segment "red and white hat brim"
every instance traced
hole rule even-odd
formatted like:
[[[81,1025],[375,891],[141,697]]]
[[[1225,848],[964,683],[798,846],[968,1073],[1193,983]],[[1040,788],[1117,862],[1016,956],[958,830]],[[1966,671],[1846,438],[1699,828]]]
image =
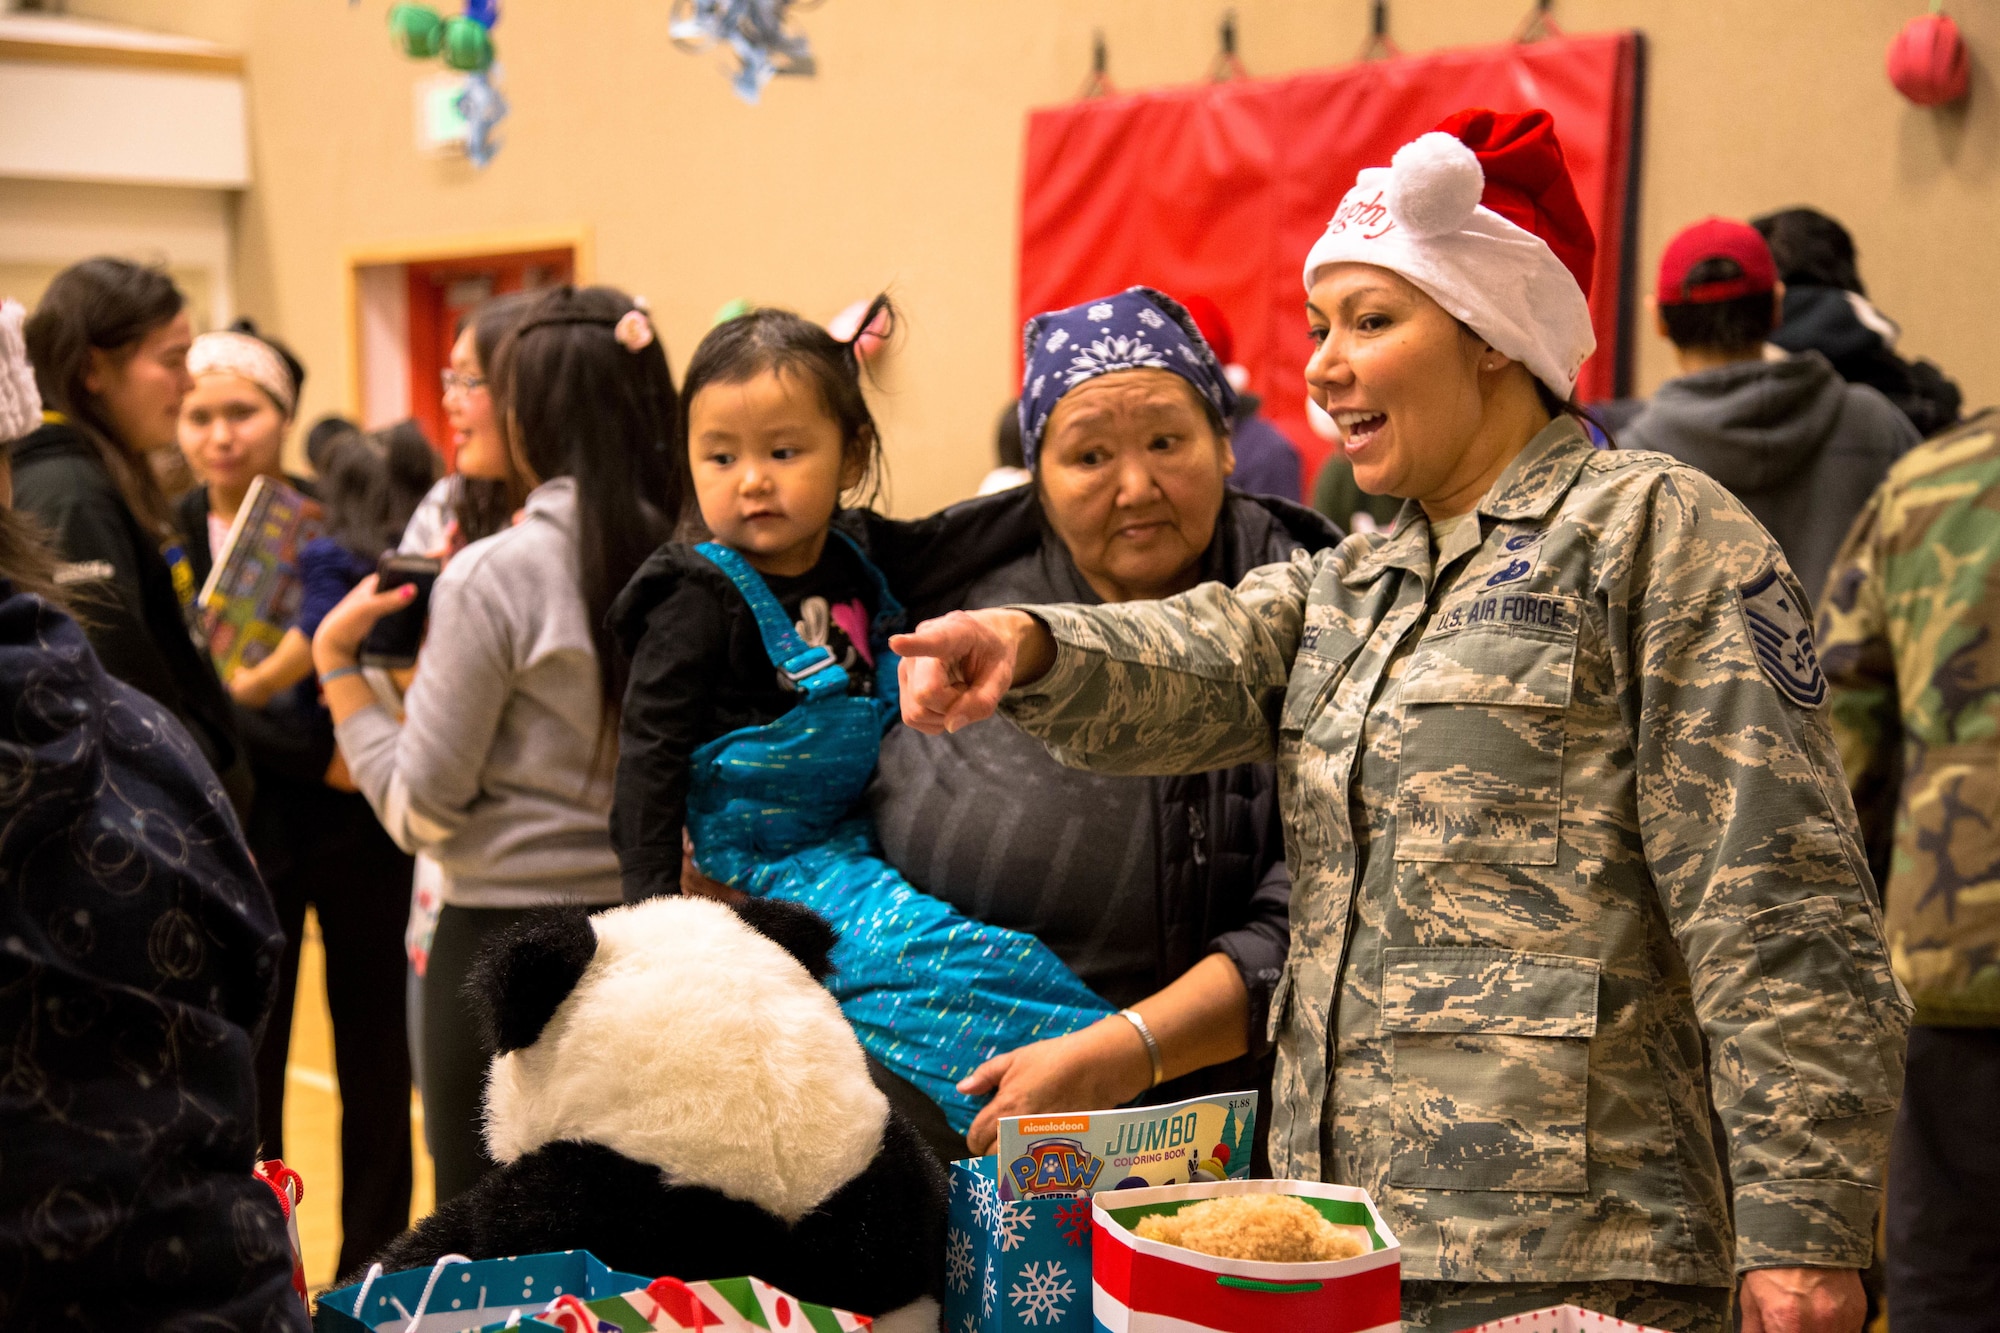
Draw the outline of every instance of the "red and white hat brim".
[[[1549,389],[1565,400],[1573,394],[1579,370],[1596,346],[1587,299],[1570,272],[1542,239],[1475,201],[1466,213],[1466,182],[1447,150],[1412,154],[1433,138],[1456,142],[1441,134],[1430,134],[1399,152],[1395,167],[1364,169],[1305,262],[1304,283],[1309,293],[1321,269],[1344,261],[1373,265],[1403,276],[1508,358],[1519,361]]]

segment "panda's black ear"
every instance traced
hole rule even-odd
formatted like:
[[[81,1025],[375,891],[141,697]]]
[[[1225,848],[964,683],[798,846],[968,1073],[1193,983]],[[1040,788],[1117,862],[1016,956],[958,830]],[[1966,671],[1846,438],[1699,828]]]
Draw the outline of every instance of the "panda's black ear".
[[[464,988],[473,1010],[480,1018],[486,1040],[498,1055],[530,1046],[536,1041],[559,1005],[573,990],[594,955],[598,941],[585,910],[564,908],[535,913],[497,936],[479,953]]]
[[[748,898],[733,908],[748,925],[781,945],[801,963],[816,981],[823,981],[833,970],[829,954],[839,937],[826,920],[810,909],[798,904],[771,899]]]

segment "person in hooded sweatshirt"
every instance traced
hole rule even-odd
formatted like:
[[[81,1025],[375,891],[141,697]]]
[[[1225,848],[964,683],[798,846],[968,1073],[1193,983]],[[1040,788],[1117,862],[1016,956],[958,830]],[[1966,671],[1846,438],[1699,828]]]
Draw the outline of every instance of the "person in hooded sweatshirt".
[[[1920,436],[1928,439],[1958,422],[1963,399],[1959,387],[1928,359],[1907,360],[1896,351],[1901,327],[1868,300],[1858,270],[1856,247],[1850,234],[1838,221],[1812,208],[1795,206],[1750,220],[1769,246],[1784,290],[1782,316],[1770,340],[1791,354],[1810,349],[1823,353],[1845,380],[1877,387],[1909,420]]]
[[[1774,536],[1808,595],[1817,601],[1829,567],[1851,524],[1889,469],[1919,438],[1907,418],[1875,388],[1846,382],[1822,354],[1812,349],[1788,356],[1765,345],[1783,309],[1784,294],[1770,250],[1757,230],[1739,221],[1709,217],[1675,235],[1662,256],[1657,292],[1659,329],[1675,346],[1682,375],[1664,384],[1620,436],[1621,447],[1659,451],[1702,469],[1736,496]]]

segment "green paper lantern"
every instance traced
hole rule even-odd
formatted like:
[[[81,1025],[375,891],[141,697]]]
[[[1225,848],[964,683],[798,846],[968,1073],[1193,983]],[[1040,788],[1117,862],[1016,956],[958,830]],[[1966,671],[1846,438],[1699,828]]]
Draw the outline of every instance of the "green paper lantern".
[[[443,26],[442,53],[444,63],[455,70],[468,73],[483,72],[493,64],[494,46],[488,29],[471,19],[460,16],[445,21]]]
[[[405,55],[414,59],[428,59],[437,55],[443,39],[444,23],[437,11],[427,5],[414,3],[400,3],[392,6],[388,16],[389,27],[396,42]]]

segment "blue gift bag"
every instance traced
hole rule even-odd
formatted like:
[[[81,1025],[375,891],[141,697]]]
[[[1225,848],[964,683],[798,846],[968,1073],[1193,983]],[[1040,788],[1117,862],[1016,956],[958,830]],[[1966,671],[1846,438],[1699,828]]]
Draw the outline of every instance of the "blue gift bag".
[[[314,1316],[315,1333],[459,1333],[508,1320],[517,1310],[525,1320],[562,1294],[575,1293],[590,1301],[645,1288],[652,1279],[613,1271],[585,1250],[476,1261],[447,1257],[433,1267],[380,1275],[320,1296]]]
[[[954,1333],[1015,1333],[1019,1330],[1075,1330],[1086,1333],[1091,1329],[1091,1202],[1089,1198],[1004,1201],[999,1197],[996,1157],[954,1162],[950,1176],[950,1212],[946,1259],[946,1327]]]

